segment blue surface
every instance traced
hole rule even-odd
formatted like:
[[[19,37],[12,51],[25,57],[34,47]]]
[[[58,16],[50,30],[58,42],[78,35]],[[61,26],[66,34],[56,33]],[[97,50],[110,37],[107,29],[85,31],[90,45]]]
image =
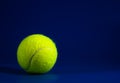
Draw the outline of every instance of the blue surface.
[[[0,83],[18,82],[19,83],[30,82],[28,83],[39,82],[43,83],[47,82],[64,83],[64,82],[93,83],[110,83],[108,82],[116,83],[120,83],[120,40],[120,0],[63,0],[8,0],[0,0]],[[18,46],[22,39],[29,35],[34,33],[38,33],[43,34],[53,39],[57,46],[58,50],[58,59],[56,64],[52,71],[44,75],[31,75],[27,74],[21,69],[17,63],[16,52]]]
[[[19,65],[8,64],[10,65],[6,64],[5,64],[0,66],[0,83],[6,83],[10,82],[15,83],[40,83],[38,82],[43,83],[63,83],[67,82],[72,83],[120,83],[120,70],[113,69],[109,69],[105,67],[104,68],[92,66],[83,66],[79,67],[71,66],[73,67],[69,66],[65,66],[57,68],[56,67],[51,71],[48,73],[40,75],[38,74],[39,75],[34,75],[28,74],[22,70],[18,67],[17,66]]]

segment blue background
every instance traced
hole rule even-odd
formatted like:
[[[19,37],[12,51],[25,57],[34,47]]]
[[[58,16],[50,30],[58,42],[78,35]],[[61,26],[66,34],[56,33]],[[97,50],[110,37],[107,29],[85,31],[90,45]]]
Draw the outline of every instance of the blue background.
[[[97,83],[101,82],[104,83],[109,82],[116,83],[120,83],[120,0],[108,0],[110,1],[104,0],[67,0],[28,0],[30,1],[22,0],[1,0],[0,3],[0,83],[9,82],[25,83],[28,82],[39,82],[43,83],[50,82],[55,82],[59,83],[64,82],[75,82],[88,83],[86,82]],[[44,75],[29,75],[24,72],[19,66],[17,62],[16,55],[17,48],[22,39],[27,36],[34,33],[38,33],[46,35],[53,39],[57,46],[59,54],[57,62],[53,70],[48,73]]]

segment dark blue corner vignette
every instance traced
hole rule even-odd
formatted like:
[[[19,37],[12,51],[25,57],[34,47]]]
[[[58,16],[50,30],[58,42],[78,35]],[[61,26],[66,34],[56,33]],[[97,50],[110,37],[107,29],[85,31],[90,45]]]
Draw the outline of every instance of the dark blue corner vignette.
[[[22,1],[14,0],[8,1],[10,0],[5,0],[0,2],[0,78],[0,83],[9,82],[9,81],[14,82],[22,83],[27,82],[43,82],[41,83],[50,82],[78,82],[85,83],[90,82],[94,83],[99,82],[108,82],[119,83],[120,73],[120,10],[120,0],[109,0],[111,1],[103,0],[91,0],[93,1],[85,0],[55,0],[31,0],[27,1],[27,0]],[[27,36],[31,34],[35,34],[36,33],[43,34],[50,37],[56,43],[58,51],[58,58],[57,62],[55,66],[48,74],[42,75],[29,75],[24,72],[19,66],[17,62],[16,55],[17,48],[22,39]]]

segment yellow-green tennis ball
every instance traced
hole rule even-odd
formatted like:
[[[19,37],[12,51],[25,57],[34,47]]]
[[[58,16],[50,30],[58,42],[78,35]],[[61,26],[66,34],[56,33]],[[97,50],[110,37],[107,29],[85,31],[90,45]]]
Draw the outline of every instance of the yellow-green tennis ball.
[[[57,54],[57,49],[55,43],[48,37],[41,34],[34,34],[29,36],[25,38],[24,38],[18,47],[17,54],[17,59],[19,64],[26,72],[31,73],[35,73],[39,74],[41,73],[45,73],[51,70],[55,64],[56,62],[57,56],[58,52]]]

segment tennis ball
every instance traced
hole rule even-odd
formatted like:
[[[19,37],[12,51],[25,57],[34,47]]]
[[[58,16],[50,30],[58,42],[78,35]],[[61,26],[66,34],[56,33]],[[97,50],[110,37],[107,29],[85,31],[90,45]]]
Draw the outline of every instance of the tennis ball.
[[[57,59],[57,54],[58,54],[56,46],[54,42],[48,37],[41,34],[33,34],[31,35],[30,35],[22,40],[18,47],[17,52],[17,57],[18,63],[21,67],[23,69],[27,72],[29,73],[33,73],[34,75],[34,73],[38,74],[45,73],[51,70],[55,64]]]

